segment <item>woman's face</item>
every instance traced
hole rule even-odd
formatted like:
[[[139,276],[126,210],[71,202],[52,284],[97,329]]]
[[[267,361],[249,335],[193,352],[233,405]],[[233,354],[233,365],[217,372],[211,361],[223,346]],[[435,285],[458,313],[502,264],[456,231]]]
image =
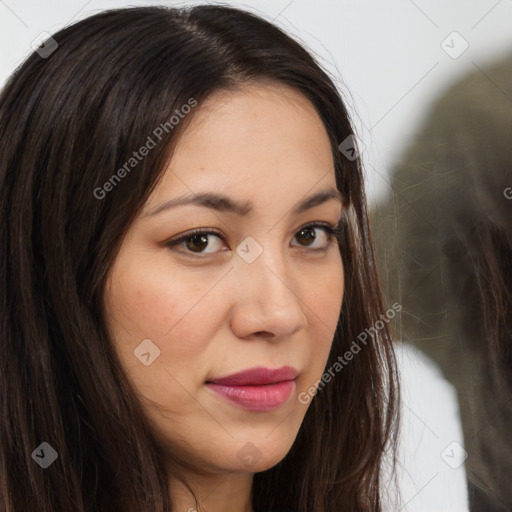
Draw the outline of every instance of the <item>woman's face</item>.
[[[325,128],[312,105],[302,95],[285,86],[257,84],[232,92],[217,93],[199,106],[179,141],[165,173],[127,234],[108,277],[105,294],[108,323],[118,355],[162,444],[202,471],[258,472],[273,466],[284,457],[292,445],[308,407],[298,397],[322,377],[341,309],[344,284],[342,261],[336,240],[321,225],[304,230],[305,225],[317,222],[335,227],[342,215],[342,204],[337,197],[308,202],[308,198],[330,189],[337,195],[331,149]],[[170,206],[165,203],[186,197],[199,199],[203,193],[211,195],[208,201]],[[193,236],[192,229],[215,232]],[[174,245],[171,241],[189,235]]]

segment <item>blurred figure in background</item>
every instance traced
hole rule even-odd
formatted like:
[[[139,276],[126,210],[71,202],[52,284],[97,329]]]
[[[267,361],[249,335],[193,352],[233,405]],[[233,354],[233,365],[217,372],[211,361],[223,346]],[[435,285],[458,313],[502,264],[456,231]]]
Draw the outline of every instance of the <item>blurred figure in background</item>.
[[[512,487],[509,483],[512,467],[512,52],[507,58],[484,68],[477,67],[435,101],[418,133],[413,137],[391,174],[392,197],[372,211],[373,232],[377,246],[380,272],[386,294],[404,306],[394,326],[398,339],[411,343],[435,360],[457,391],[467,455],[466,466],[471,512],[499,512],[512,510]]]

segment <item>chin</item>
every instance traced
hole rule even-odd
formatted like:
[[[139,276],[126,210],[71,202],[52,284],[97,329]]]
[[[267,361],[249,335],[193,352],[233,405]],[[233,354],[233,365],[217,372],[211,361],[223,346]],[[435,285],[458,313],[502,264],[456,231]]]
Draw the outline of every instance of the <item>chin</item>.
[[[241,448],[232,455],[232,466],[231,471],[242,472],[248,472],[252,473],[265,471],[273,467],[283,460],[288,453],[293,442],[293,438],[289,443],[279,442],[277,446],[269,446],[268,439],[266,445],[263,441],[254,443],[250,441],[236,443],[241,444]]]

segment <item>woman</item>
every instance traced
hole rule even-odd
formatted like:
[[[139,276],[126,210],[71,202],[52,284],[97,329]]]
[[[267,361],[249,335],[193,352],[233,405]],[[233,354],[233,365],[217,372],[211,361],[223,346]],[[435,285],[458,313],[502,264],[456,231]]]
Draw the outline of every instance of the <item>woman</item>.
[[[101,12],[53,35],[52,52],[33,53],[9,80],[0,99],[2,295],[2,507],[10,511],[226,511],[380,511],[380,468],[385,446],[394,440],[397,396],[394,355],[376,272],[366,213],[360,160],[337,149],[351,139],[353,130],[344,105],[332,81],[301,46],[270,23],[248,13],[228,7],[200,6],[188,9],[133,8]],[[365,344],[353,349],[358,336]]]

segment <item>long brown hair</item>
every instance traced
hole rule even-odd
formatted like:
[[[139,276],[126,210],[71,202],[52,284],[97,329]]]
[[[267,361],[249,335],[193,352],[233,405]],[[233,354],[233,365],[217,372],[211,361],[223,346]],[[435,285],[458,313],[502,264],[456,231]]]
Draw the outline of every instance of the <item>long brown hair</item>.
[[[110,10],[87,18],[52,35],[59,46],[45,58],[34,52],[13,74],[0,96],[0,235],[1,317],[0,321],[1,451],[2,509],[10,512],[171,511],[170,492],[161,454],[133,390],[120,365],[107,333],[102,297],[106,277],[127,230],[157,182],[184,122],[166,130],[161,140],[124,179],[113,182],[106,197],[97,192],[160,125],[193,98],[199,103],[216,91],[233,89],[248,81],[271,80],[294,87],[313,102],[331,139],[337,186],[351,204],[340,246],[345,274],[345,297],[328,364],[330,368],[360,334],[377,322],[385,312],[376,271],[366,212],[361,161],[343,156],[337,146],[354,132],[342,99],[333,82],[302,46],[269,22],[239,9],[217,6],[199,6],[184,9],[151,7]],[[314,397],[292,448],[279,464],[254,476],[253,503],[255,511],[380,511],[380,475],[383,450],[394,437],[398,392],[392,340],[386,324],[372,333],[365,347],[331,382]],[[44,441],[57,451],[58,459],[44,471],[30,455]]]

